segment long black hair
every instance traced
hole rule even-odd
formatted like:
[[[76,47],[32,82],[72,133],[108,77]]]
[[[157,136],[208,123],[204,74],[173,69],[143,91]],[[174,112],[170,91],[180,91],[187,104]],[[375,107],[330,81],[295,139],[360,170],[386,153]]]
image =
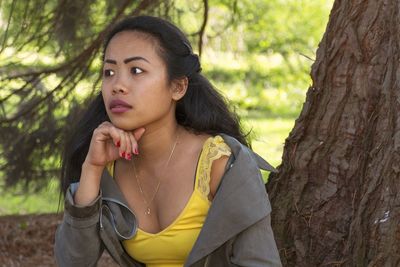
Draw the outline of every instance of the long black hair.
[[[166,64],[169,81],[187,76],[189,82],[186,94],[177,102],[175,114],[178,124],[196,133],[206,133],[214,136],[220,133],[225,133],[235,138],[243,144],[249,146],[247,135],[243,133],[239,122],[239,118],[235,112],[229,110],[226,100],[201,73],[201,66],[198,56],[194,54],[191,46],[188,40],[181,30],[168,21],[156,17],[146,16],[138,16],[124,19],[115,25],[106,37],[104,45],[103,56],[108,45],[113,36],[122,31],[136,31],[148,34],[157,39],[157,52]],[[71,183],[79,180],[82,165],[87,154],[94,129],[104,121],[109,121],[102,96],[100,92],[91,103],[79,122],[69,140],[67,140],[63,155],[61,182],[61,189],[64,194]]]

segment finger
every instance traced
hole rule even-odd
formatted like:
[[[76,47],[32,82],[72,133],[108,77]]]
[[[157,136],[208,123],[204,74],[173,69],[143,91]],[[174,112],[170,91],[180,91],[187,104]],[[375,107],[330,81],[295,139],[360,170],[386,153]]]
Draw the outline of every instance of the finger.
[[[132,153],[136,155],[140,154],[139,153],[138,146],[138,144],[135,138],[133,133],[129,133],[129,136],[132,148]]]
[[[123,142],[122,138],[121,137],[121,132],[123,132],[112,125],[108,125],[106,126],[112,139],[115,146],[118,147],[121,152],[122,141]]]
[[[124,136],[126,141],[125,158],[125,159],[130,160],[132,155],[132,144],[130,139],[130,135],[129,133],[124,131]]]
[[[113,130],[113,126],[104,122],[101,124],[94,130],[93,135],[95,135],[95,139],[98,141],[106,141],[112,139],[117,139],[119,140],[117,133]]]
[[[118,130],[120,138],[120,145],[119,149],[120,157],[125,158],[126,158],[127,147],[127,143],[128,141],[124,131],[122,130]]]

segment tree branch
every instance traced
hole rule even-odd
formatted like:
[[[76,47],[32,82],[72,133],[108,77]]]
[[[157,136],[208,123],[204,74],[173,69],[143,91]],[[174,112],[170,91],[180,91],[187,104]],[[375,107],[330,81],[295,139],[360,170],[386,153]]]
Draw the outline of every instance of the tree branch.
[[[206,26],[207,25],[209,8],[208,1],[209,0],[203,0],[204,8],[203,18],[203,22],[200,29],[199,34],[199,40],[198,44],[199,56],[201,57],[202,52],[203,40],[204,35]]]

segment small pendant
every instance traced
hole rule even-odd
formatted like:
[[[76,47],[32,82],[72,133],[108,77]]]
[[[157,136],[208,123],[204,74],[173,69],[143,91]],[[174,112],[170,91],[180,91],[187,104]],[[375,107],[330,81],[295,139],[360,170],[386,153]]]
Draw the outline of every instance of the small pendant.
[[[144,212],[146,215],[150,215],[151,213],[151,211],[149,207],[148,206],[145,212]]]

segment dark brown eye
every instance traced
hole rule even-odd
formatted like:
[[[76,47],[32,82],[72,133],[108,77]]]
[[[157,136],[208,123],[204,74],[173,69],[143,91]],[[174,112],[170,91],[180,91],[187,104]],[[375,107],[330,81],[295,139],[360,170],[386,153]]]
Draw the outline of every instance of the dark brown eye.
[[[134,74],[139,74],[143,72],[143,70],[137,67],[133,67],[132,69],[131,67],[131,73]]]
[[[105,69],[103,75],[106,77],[113,76],[114,75],[114,71],[110,69],[106,69],[106,71]]]

